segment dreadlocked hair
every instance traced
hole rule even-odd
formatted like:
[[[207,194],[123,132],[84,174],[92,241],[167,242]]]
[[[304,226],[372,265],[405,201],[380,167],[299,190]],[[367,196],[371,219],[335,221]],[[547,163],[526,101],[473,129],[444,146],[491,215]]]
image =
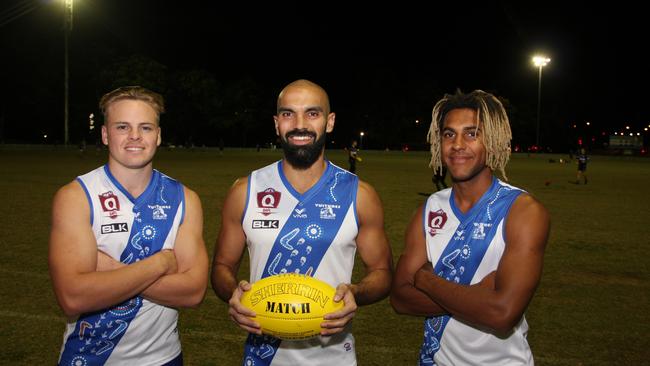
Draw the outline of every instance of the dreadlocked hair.
[[[458,89],[455,94],[445,94],[443,98],[436,103],[432,111],[432,121],[427,135],[427,139],[431,145],[431,152],[432,156],[429,165],[435,172],[442,172],[441,145],[441,131],[444,120],[448,112],[454,109],[468,108],[476,111],[478,121],[477,125],[481,131],[479,138],[485,146],[487,154],[486,159],[486,165],[493,171],[498,171],[507,182],[505,169],[510,157],[512,135],[508,118],[505,109],[502,104],[494,95],[480,90],[476,90],[468,94],[463,93]]]

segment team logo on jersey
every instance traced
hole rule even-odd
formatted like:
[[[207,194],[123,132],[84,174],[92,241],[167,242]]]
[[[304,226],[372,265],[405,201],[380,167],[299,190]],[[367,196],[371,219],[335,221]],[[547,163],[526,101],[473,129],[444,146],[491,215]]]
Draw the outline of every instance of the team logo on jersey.
[[[252,223],[252,229],[278,229],[279,227],[279,220],[253,220]]]
[[[126,223],[111,223],[113,224],[109,224],[103,225],[101,227],[101,233],[104,234],[109,234],[123,232],[128,232],[128,224]]]
[[[300,209],[296,208],[295,210],[294,208],[294,212],[292,216],[294,218],[299,218],[303,219],[308,217],[306,213],[306,208],[302,208]]]
[[[319,208],[320,208],[320,217],[321,219],[325,219],[332,220],[336,218],[336,214],[333,209],[340,209],[340,205],[316,203],[315,206]]]
[[[266,216],[271,214],[273,209],[277,208],[279,204],[281,196],[281,192],[276,191],[272,188],[267,188],[266,190],[257,193],[257,201],[258,207],[262,209],[261,213]]]
[[[473,239],[482,240],[486,238],[485,228],[490,228],[492,225],[492,223],[474,223],[474,229],[472,233],[472,237]]]
[[[148,205],[148,208],[153,210],[152,212],[152,216],[154,220],[165,220],[167,219],[167,215],[165,212],[166,209],[171,209],[171,205]]]
[[[431,236],[436,235],[444,226],[447,220],[447,214],[441,209],[435,211],[429,211],[427,219],[428,231]]]
[[[112,191],[108,191],[98,195],[103,212],[107,212],[110,218],[115,219],[118,215],[118,211],[120,210],[120,206],[118,198]]]

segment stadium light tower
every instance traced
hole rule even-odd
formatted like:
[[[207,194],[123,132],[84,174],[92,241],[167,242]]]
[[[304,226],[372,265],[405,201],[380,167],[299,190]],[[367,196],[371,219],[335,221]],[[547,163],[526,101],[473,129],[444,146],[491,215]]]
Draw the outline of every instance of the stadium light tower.
[[[64,54],[64,126],[64,144],[67,146],[69,142],[69,130],[68,126],[69,118],[69,36],[72,30],[73,18],[73,0],[64,0]]]
[[[363,146],[363,138],[365,134],[362,130],[360,133],[360,139],[359,148],[361,149]]]
[[[539,138],[540,132],[540,123],[541,101],[541,93],[542,71],[543,67],[547,65],[551,60],[545,56],[541,55],[537,55],[532,58],[534,65],[538,67],[539,71],[538,82],[537,110],[536,133],[536,147],[540,148]]]

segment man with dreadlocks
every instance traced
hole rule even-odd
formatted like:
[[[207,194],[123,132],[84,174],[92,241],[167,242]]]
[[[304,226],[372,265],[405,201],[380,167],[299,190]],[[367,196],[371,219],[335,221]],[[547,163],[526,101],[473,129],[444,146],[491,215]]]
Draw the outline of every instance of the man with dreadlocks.
[[[452,179],[452,187],[433,194],[418,208],[407,229],[405,247],[398,263],[391,291],[391,304],[398,313],[426,317],[423,343],[420,354],[419,365],[533,365],[533,357],[526,339],[528,326],[523,315],[541,278],[544,251],[549,233],[549,216],[544,206],[526,192],[505,183],[492,174],[497,170],[505,180],[505,167],[509,159],[511,132],[505,109],[496,97],[479,89],[468,94],[445,95],[434,107],[428,138],[431,144],[432,159],[430,165],[435,171],[447,167]]]

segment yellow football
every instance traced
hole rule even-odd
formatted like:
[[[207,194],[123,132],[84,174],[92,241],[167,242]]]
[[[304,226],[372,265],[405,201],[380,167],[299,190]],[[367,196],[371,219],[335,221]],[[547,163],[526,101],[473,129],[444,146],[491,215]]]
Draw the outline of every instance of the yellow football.
[[[320,324],[324,321],[323,315],[339,310],[344,305],[342,300],[336,303],[333,300],[335,289],[327,283],[303,274],[288,273],[267,277],[252,284],[251,290],[244,292],[240,300],[242,304],[256,312],[254,320],[260,324],[263,333],[285,340],[297,340],[310,338],[319,335],[321,330]]]

